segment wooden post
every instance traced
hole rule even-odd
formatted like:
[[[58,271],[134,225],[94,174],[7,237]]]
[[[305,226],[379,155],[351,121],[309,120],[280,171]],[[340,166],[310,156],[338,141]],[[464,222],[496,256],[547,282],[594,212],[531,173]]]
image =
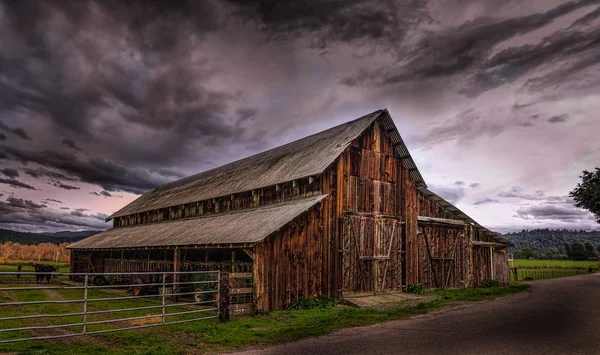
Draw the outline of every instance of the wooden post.
[[[180,251],[181,250],[176,247],[175,246],[174,253],[173,266],[173,270],[175,274],[173,276],[173,294],[175,294],[179,293],[179,287],[178,283],[180,278],[180,275],[176,273],[180,272]],[[177,300],[177,296],[173,296],[176,298]]]
[[[494,251],[494,247],[492,246],[490,246],[490,267],[491,265],[490,274],[490,279],[493,280],[494,280],[494,257],[493,259]]]
[[[229,321],[230,317],[229,310],[229,302],[230,298],[229,295],[230,291],[229,278],[229,273],[225,272],[221,272],[221,280],[219,287],[220,287],[219,298],[219,319],[221,322],[225,322]]]

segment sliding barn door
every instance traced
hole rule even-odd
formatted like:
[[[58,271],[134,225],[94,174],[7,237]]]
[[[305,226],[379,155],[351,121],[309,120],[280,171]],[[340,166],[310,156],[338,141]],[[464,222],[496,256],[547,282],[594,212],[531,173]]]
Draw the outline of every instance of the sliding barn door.
[[[424,243],[426,261],[423,266],[423,273],[424,287],[429,288],[445,289],[452,288],[464,288],[468,277],[467,272],[467,263],[469,257],[467,253],[467,240],[462,229],[457,229],[438,227],[421,226]]]
[[[345,294],[352,293],[374,293],[384,291],[400,290],[402,286],[402,230],[400,220],[387,217],[346,216],[342,221],[343,241],[343,290]]]

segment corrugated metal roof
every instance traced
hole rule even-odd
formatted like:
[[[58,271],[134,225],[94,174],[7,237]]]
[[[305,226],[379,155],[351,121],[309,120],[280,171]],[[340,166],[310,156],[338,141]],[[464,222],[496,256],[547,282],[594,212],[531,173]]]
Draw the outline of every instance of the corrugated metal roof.
[[[288,201],[261,207],[203,217],[190,218],[136,226],[114,228],[98,234],[68,246],[69,249],[121,249],[145,247],[166,247],[204,245],[254,243],[262,240],[298,216],[323,200],[328,195],[321,195],[313,197]]]
[[[356,138],[374,122],[384,110],[379,110],[355,120],[253,156],[201,173],[151,189],[137,199],[107,218],[107,220],[117,217],[219,197],[269,186],[321,174],[351,143]]]
[[[107,220],[117,217],[195,202],[261,188],[320,174],[339,157],[348,146],[379,117],[390,134],[397,155],[402,158],[417,186],[427,187],[386,108],[346,123],[296,141],[250,157],[204,172],[151,189],[137,199],[107,218]]]
[[[497,234],[482,226],[462,211],[435,193],[424,187],[417,189],[425,196],[434,201],[443,207],[447,209],[458,216],[462,220],[473,225],[474,226],[483,230],[487,235],[503,244],[510,245],[512,244]]]

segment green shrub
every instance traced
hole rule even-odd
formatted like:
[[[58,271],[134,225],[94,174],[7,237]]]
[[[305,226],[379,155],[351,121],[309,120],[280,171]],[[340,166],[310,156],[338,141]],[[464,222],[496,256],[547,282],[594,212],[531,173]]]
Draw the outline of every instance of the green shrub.
[[[483,288],[487,288],[498,287],[499,285],[498,281],[492,280],[483,280],[481,286],[479,287]]]
[[[403,290],[405,293],[418,294],[424,294],[424,292],[425,290],[423,285],[421,284],[411,284],[404,287]]]
[[[336,299],[325,296],[320,296],[316,298],[310,298],[304,297],[293,301],[289,304],[287,308],[293,310],[299,310],[322,309],[328,309],[332,308],[336,305],[337,301]]]

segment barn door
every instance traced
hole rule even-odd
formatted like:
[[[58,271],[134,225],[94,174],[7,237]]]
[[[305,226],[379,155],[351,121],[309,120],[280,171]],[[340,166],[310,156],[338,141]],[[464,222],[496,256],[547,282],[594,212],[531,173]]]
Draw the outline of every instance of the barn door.
[[[397,219],[356,216],[348,216],[343,219],[343,293],[374,293],[381,291],[401,289],[402,279],[401,267],[402,263],[401,232],[400,223]]]
[[[442,228],[426,228],[423,228],[423,236],[425,239],[426,256],[429,262],[425,264],[424,276],[425,286],[428,288],[433,288],[444,289],[451,288],[461,281],[459,276],[456,272],[458,268],[456,263],[458,248],[460,241],[464,236],[459,230]]]

